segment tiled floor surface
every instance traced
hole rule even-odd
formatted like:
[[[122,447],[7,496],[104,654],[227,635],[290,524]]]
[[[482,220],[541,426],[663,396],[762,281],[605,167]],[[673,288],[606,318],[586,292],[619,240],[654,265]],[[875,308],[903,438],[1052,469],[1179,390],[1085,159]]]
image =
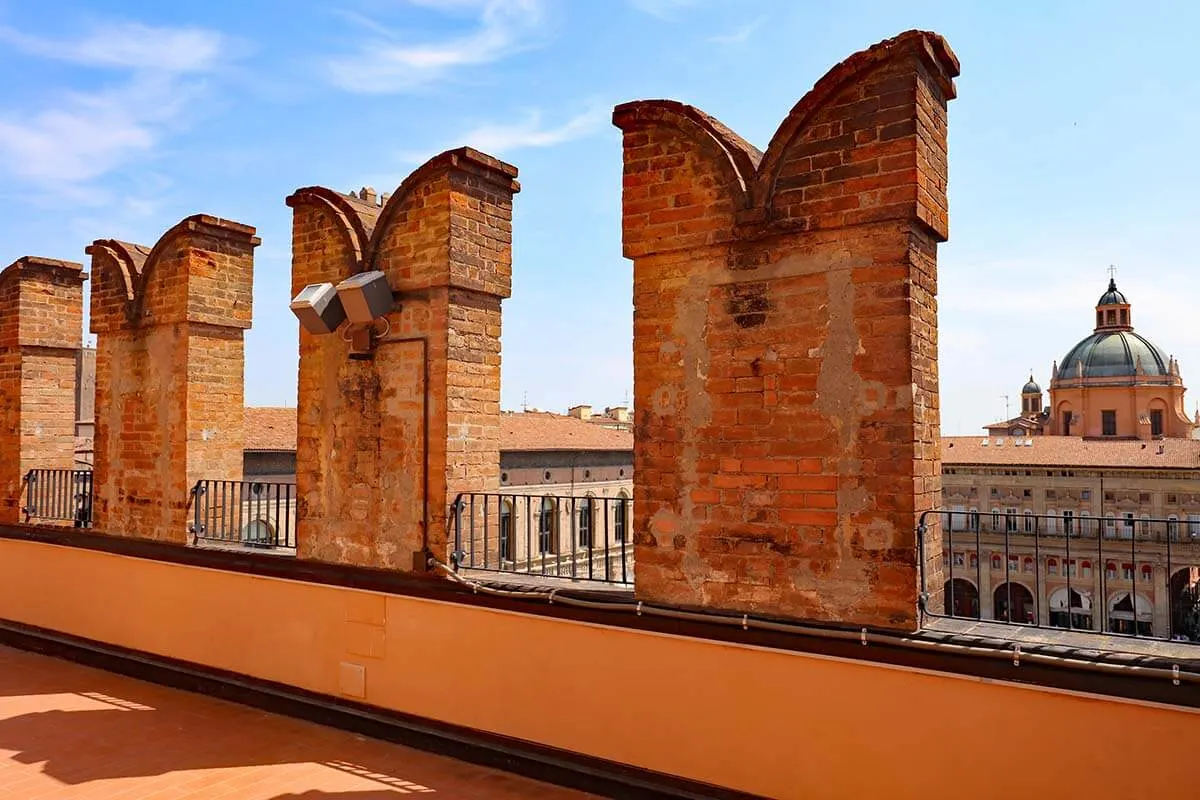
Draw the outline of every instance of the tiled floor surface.
[[[432,798],[584,800],[589,795],[539,783],[524,778],[191,693],[179,691],[39,655],[0,647],[0,800],[326,800],[397,800],[406,795],[426,795]]]

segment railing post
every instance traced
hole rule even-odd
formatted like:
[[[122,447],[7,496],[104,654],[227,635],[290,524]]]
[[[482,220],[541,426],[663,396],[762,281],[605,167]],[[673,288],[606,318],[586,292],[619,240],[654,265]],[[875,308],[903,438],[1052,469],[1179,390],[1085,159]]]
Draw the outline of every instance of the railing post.
[[[25,517],[25,522],[28,523],[36,512],[36,507],[34,501],[34,489],[37,479],[36,470],[30,469],[26,475],[26,493],[27,495],[25,508],[23,510]]]
[[[927,583],[927,573],[925,540],[926,526],[926,516],[929,512],[924,510],[919,517],[916,532],[919,574],[919,583],[920,589],[918,597],[918,610],[922,617],[926,614],[928,598]],[[953,593],[950,600],[952,613],[953,611]],[[952,594],[954,589],[952,581],[950,588]]]
[[[456,497],[451,506],[451,510],[453,518],[454,532],[454,549],[451,555],[451,560],[453,568],[457,572],[465,555],[462,545],[462,509],[463,497],[461,493]]]
[[[198,480],[191,491],[193,504],[193,522],[192,526],[193,540],[194,544],[205,531],[202,519],[201,502],[201,497],[205,494],[206,490],[203,480]]]

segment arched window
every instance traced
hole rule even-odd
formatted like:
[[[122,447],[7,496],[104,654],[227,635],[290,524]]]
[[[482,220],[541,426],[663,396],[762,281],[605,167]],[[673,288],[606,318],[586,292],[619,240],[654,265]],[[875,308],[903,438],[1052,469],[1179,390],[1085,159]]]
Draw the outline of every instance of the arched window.
[[[577,508],[577,543],[580,548],[588,549],[592,548],[593,499],[590,495],[579,501]]]
[[[1051,558],[1047,560],[1047,573],[1050,575],[1058,575],[1058,563],[1056,559]]]
[[[500,506],[499,523],[499,534],[498,553],[501,561],[510,561],[515,559],[515,533],[512,500],[503,499]]]
[[[970,568],[974,569],[978,569],[978,557],[975,552],[971,552],[969,558],[969,564]]]
[[[629,502],[628,497],[625,491],[621,490],[617,499],[614,511],[614,538],[616,542],[624,542],[626,539],[626,534],[628,518],[628,508]]]
[[[1092,577],[1092,567],[1091,562],[1086,560],[1082,562],[1081,567],[1081,571],[1082,577]]]
[[[1115,563],[1110,561],[1106,565],[1105,571],[1107,579],[1117,579],[1117,567]]]
[[[1031,510],[1027,509],[1023,511],[1024,523],[1024,533],[1031,534],[1035,532],[1035,519]]]
[[[554,500],[549,497],[543,497],[538,520],[538,539],[539,553],[543,555],[556,552],[557,542],[556,532],[557,510]]]
[[[994,571],[1000,571],[1002,568],[1002,558],[998,555],[993,555],[991,558],[991,569]]]
[[[1134,577],[1134,566],[1131,564],[1122,564],[1122,578],[1126,580],[1132,580]]]
[[[1034,560],[1030,557],[1025,557],[1023,561],[1022,568],[1022,572],[1032,573],[1034,570]]]
[[[1152,578],[1152,567],[1148,564],[1144,564],[1141,568],[1141,579],[1145,581],[1150,581]]]

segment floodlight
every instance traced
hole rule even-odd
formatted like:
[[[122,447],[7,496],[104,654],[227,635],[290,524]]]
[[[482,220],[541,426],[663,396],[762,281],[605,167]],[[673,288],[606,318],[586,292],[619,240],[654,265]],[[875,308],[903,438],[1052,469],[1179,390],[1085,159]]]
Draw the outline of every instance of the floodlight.
[[[393,306],[393,296],[382,271],[371,271],[358,274],[344,280],[335,288],[347,318],[353,324],[368,324],[390,312]]]
[[[311,284],[303,288],[290,303],[290,308],[306,331],[313,334],[327,334],[335,332],[347,317],[337,291],[331,282],[317,284]]]

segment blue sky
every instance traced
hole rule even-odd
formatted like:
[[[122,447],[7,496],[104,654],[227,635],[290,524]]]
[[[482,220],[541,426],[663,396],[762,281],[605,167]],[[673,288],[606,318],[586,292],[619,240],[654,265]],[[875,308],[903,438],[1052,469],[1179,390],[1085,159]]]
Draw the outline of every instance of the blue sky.
[[[448,147],[470,144],[518,165],[524,191],[515,199],[513,296],[504,306],[502,405],[561,410],[572,404],[617,405],[631,392],[631,267],[619,254],[620,136],[609,120],[615,102],[663,96],[696,104],[763,148],[788,110],[825,71],[850,53],[911,27],[945,34],[963,63],[958,98],[950,106],[951,240],[939,252],[943,430],[971,434],[1012,406],[1030,368],[1045,386],[1052,362],[1090,331],[1091,307],[1104,287],[1110,262],[1132,303],[1136,328],[1180,358],[1185,380],[1197,387],[1187,406],[1200,399],[1200,329],[1191,316],[1200,285],[1196,251],[1200,79],[1191,63],[1200,5],[1182,3],[720,2],[716,0],[336,0],[321,2],[164,3],[139,0],[0,2],[0,263],[28,254],[84,260],[83,248],[95,238],[117,237],[149,244],[183,216],[204,212],[256,225],[263,240],[256,257],[254,329],[246,336],[247,404],[294,404],[298,327],[287,308],[291,214],[282,201],[296,187],[321,183],[344,191],[367,185],[390,191],[418,163]]]

